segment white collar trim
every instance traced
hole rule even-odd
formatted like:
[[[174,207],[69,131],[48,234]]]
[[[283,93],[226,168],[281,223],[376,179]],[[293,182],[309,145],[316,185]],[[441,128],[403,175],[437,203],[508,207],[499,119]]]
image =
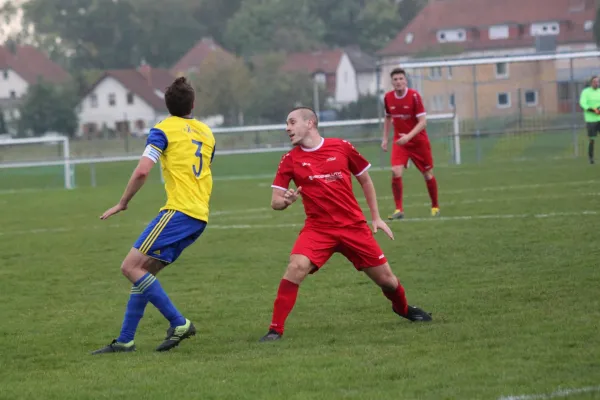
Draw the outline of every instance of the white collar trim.
[[[319,145],[314,148],[306,148],[302,146],[301,147],[302,150],[308,152],[312,152],[316,151],[322,147],[324,143],[325,139],[326,138],[321,138],[321,143],[320,141]]]

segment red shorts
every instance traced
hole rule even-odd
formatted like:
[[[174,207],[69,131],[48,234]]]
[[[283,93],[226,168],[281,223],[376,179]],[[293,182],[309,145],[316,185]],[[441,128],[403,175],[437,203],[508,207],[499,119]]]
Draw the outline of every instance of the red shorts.
[[[430,142],[426,140],[424,141],[420,141],[413,143],[409,146],[402,146],[395,143],[392,144],[391,159],[391,166],[406,166],[409,159],[413,161],[414,164],[421,173],[431,170],[433,167],[433,160]]]
[[[387,261],[368,224],[365,222],[359,224],[342,228],[326,228],[304,227],[301,231],[290,254],[297,254],[306,256],[319,270],[330,258],[334,253],[338,252],[344,255],[354,266],[358,271],[366,268],[379,266],[385,264]]]

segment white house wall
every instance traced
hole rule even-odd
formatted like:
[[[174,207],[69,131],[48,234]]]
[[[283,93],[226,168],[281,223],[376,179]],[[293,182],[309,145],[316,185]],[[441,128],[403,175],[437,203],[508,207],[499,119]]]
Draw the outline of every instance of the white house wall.
[[[15,97],[18,98],[26,94],[29,85],[26,81],[13,70],[9,69],[10,70],[0,70],[0,98],[11,98],[11,92],[15,92]],[[6,79],[5,76],[5,71],[6,73]]]
[[[350,103],[356,101],[358,98],[358,92],[357,77],[354,68],[347,55],[343,54],[337,69],[336,78],[336,92],[335,99],[337,103],[344,104]]]
[[[364,73],[360,73],[357,75],[358,87],[358,91],[360,96],[366,96],[375,94],[377,90],[377,84],[376,86],[377,81],[376,72]]]
[[[102,129],[104,124],[111,129],[115,129],[117,122],[126,120],[130,121],[130,131],[138,133],[134,122],[142,119],[145,123],[144,131],[146,131],[154,124],[167,115],[158,115],[155,111],[149,104],[140,97],[134,94],[133,104],[128,104],[127,99],[128,90],[117,80],[111,77],[107,77],[97,85],[95,89],[82,100],[79,106],[79,126],[78,135],[83,135],[83,126],[90,123],[95,123],[98,129]],[[114,93],[116,101],[114,107],[109,104],[109,95]],[[91,101],[92,94],[96,94],[97,98],[97,106],[92,108]]]

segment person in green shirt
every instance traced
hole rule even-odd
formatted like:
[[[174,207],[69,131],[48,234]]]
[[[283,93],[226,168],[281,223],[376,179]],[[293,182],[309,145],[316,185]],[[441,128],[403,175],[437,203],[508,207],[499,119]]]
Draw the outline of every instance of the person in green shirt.
[[[588,150],[589,162],[594,165],[594,142],[600,129],[600,102],[599,77],[594,75],[591,80],[590,85],[581,92],[580,99],[580,105],[584,112],[584,117],[586,124],[589,141]]]

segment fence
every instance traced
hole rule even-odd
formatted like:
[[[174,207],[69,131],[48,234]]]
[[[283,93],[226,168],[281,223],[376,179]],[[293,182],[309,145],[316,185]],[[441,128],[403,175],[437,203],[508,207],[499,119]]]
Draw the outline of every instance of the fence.
[[[132,164],[123,169],[123,163],[131,164],[139,159],[145,146],[145,138],[130,138],[125,142],[117,139],[70,140],[60,137],[7,140],[0,141],[0,187],[4,189],[19,189],[43,186],[72,188],[78,186],[95,186],[117,177],[121,183],[131,171]],[[217,177],[224,178],[243,175],[248,176],[272,172],[282,154],[290,149],[289,137],[285,131],[285,125],[256,126],[214,129],[217,146],[217,159],[226,155],[237,155],[235,159],[217,169]],[[331,136],[349,139],[371,160],[379,160],[380,166],[387,165],[387,160],[383,158],[379,147],[382,129],[382,119],[371,119],[325,122],[319,125],[321,134],[326,137]],[[458,116],[452,114],[428,115],[428,124],[432,144],[439,155],[441,163],[457,164],[461,162],[461,147]]]
[[[599,51],[583,51],[527,54],[490,57],[395,61],[381,64],[379,68],[381,87],[389,90],[389,71],[399,66],[407,70],[410,85],[421,92],[427,109],[431,112],[455,112],[461,116],[461,135],[474,140],[476,161],[510,157],[514,159],[544,156],[579,156],[585,140],[583,117],[579,105],[579,94],[593,75],[600,74]]]

